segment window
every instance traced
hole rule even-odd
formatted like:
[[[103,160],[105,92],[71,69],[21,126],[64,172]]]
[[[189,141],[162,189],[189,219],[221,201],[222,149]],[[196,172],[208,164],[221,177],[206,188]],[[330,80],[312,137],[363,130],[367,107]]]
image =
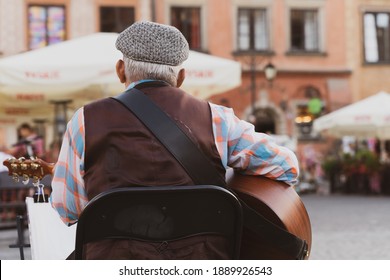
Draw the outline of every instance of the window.
[[[269,49],[268,31],[266,11],[265,9],[258,9],[240,8],[238,11],[238,37],[238,51],[265,51]]]
[[[301,103],[296,104],[296,114],[295,121],[297,132],[298,139],[305,140],[316,139],[319,135],[312,130],[313,122],[314,120],[322,115],[324,111],[324,102],[321,98],[321,95],[318,89],[312,86],[307,86],[304,90],[305,100],[300,102]]]
[[[66,35],[65,28],[65,6],[55,6],[33,5],[28,6],[28,17],[29,49],[35,49],[60,42],[65,40]]]
[[[290,41],[291,51],[317,52],[319,51],[319,35],[318,10],[308,10],[295,9],[291,10],[290,25]]]
[[[101,6],[100,9],[100,32],[115,32],[120,33],[129,26],[135,21],[135,13],[133,7],[121,7],[117,6],[113,7],[109,6]]]
[[[383,62],[390,63],[390,13],[374,13],[370,12],[364,14],[364,42],[365,58],[365,62],[370,63],[378,63]]]
[[[188,41],[190,49],[200,50],[202,48],[201,41],[201,31],[200,8],[194,7],[171,7],[171,24],[180,30]]]

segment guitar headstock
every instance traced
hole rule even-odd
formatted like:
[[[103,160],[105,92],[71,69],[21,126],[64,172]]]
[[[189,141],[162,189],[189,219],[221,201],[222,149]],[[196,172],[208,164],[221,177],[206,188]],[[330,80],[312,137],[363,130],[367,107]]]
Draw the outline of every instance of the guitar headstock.
[[[8,173],[17,183],[21,177],[23,183],[27,184],[30,178],[33,180],[33,183],[39,183],[40,180],[47,175],[52,174],[54,166],[54,164],[47,163],[40,159],[26,159],[22,157],[18,159],[14,158],[7,159],[3,163],[8,169]]]

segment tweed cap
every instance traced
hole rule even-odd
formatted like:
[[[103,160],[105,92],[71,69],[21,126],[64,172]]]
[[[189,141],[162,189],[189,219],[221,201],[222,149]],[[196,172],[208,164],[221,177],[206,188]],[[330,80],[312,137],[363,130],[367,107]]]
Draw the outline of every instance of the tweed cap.
[[[182,64],[188,57],[189,53],[189,49],[188,42],[180,31],[176,27],[145,21],[136,22],[120,33],[116,41],[116,48],[123,53],[124,56],[134,60],[159,64],[175,66]]]

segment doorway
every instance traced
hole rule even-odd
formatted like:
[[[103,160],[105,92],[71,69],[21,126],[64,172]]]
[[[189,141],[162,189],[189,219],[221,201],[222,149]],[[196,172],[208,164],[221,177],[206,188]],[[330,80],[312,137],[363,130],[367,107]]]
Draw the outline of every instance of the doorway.
[[[276,134],[276,112],[271,108],[257,108],[254,112],[254,117],[255,123],[254,121],[255,130],[256,132],[260,132],[270,134]]]

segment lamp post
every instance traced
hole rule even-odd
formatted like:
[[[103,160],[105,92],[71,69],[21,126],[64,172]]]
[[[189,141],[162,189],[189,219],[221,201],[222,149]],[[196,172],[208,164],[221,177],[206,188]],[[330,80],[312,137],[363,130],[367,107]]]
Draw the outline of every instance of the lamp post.
[[[252,55],[251,58],[251,97],[251,104],[252,106],[251,113],[254,118],[255,107],[256,97],[256,59],[255,55]]]
[[[265,76],[271,87],[272,87],[272,83],[276,76],[277,72],[277,70],[274,65],[270,62],[264,67],[264,70]]]
[[[45,148],[46,144],[46,136],[45,123],[48,121],[45,119],[33,119],[34,125],[35,123],[37,135],[43,139],[43,145]]]
[[[252,112],[253,117],[255,112],[256,96],[256,58],[253,54],[251,57],[251,96]],[[272,87],[272,83],[276,76],[277,72],[277,70],[274,65],[270,62],[264,67],[264,72],[266,80],[268,81],[270,86]]]
[[[67,114],[68,104],[72,102],[72,100],[62,100],[58,101],[51,101],[50,103],[55,105],[54,112],[55,110],[54,129],[54,138],[60,143],[61,143],[63,135],[64,135],[66,129],[67,119]]]

